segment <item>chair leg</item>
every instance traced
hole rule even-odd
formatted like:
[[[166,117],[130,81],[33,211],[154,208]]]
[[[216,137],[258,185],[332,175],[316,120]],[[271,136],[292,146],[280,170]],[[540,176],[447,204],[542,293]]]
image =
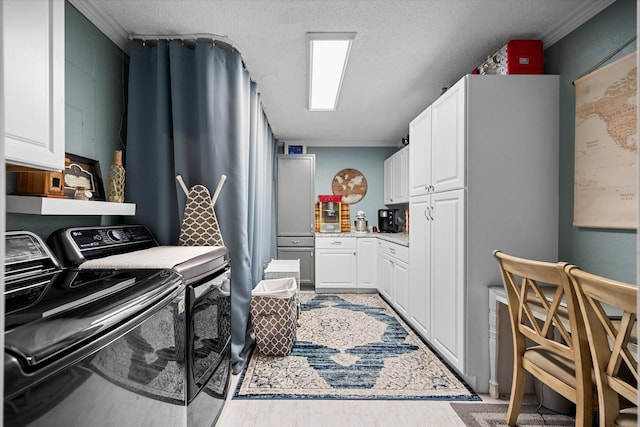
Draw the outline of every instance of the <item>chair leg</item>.
[[[575,426],[591,427],[593,418],[593,395],[589,387],[588,393],[589,391],[588,398],[586,393],[579,393],[578,400],[576,403],[576,421]],[[580,394],[584,395],[581,399]]]
[[[514,367],[512,385],[509,406],[506,418],[506,421],[509,426],[515,426],[521,407],[524,396],[527,373],[521,364],[515,362]]]

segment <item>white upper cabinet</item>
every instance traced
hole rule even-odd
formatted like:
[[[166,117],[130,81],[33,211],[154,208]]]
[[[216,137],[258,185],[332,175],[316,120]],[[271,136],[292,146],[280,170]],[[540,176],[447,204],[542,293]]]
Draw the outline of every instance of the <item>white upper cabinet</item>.
[[[431,107],[429,107],[418,116],[410,122],[409,167],[410,172],[409,181],[409,189],[411,197],[418,196],[430,193],[431,175]]]
[[[384,163],[384,203],[388,205],[408,203],[409,199],[409,148],[405,147],[386,159]]]
[[[4,41],[5,132],[4,138],[6,163],[47,170],[64,170],[65,133],[65,0],[31,0],[27,1],[11,0],[3,2],[2,36]]]
[[[410,171],[409,182],[410,196],[418,196],[436,192],[452,190],[465,187],[465,125],[466,121],[465,94],[465,88],[466,80],[462,79],[413,120],[410,124]]]
[[[467,111],[465,101],[467,79],[462,79],[434,102],[431,107],[431,160],[431,176],[430,183],[432,187],[432,192],[438,192],[452,190],[465,187],[465,128]]]
[[[393,165],[394,167],[393,156],[388,158],[384,162],[384,204],[388,205],[393,203]]]

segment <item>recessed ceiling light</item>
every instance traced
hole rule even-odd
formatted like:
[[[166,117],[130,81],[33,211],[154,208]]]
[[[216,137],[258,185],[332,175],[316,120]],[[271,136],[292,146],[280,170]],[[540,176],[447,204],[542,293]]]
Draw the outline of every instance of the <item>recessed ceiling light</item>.
[[[308,33],[309,47],[309,111],[332,111],[336,109],[337,103],[352,42],[355,37],[356,33]]]

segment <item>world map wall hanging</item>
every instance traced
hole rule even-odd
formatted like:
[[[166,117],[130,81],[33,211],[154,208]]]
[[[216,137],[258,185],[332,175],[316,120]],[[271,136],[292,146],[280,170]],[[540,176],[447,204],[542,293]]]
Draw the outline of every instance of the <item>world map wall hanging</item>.
[[[359,170],[348,168],[340,171],[334,176],[332,183],[332,193],[338,195],[343,195],[342,202],[350,204],[358,203],[366,194],[367,190],[367,181],[364,175]]]
[[[574,219],[572,224],[577,227],[636,229],[638,221],[637,122],[637,70],[636,53],[634,52],[575,81],[576,93],[575,137]]]

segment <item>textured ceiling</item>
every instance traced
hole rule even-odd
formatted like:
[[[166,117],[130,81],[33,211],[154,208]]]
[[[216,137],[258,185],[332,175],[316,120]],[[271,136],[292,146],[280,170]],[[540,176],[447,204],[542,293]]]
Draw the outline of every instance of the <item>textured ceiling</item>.
[[[127,34],[169,35],[203,33],[220,35],[231,41],[241,53],[248,69],[262,94],[263,105],[275,135],[283,141],[336,145],[396,145],[408,131],[408,122],[438,97],[443,87],[448,87],[511,39],[526,38],[542,39],[547,47],[608,6],[613,0],[302,0],[125,0],[70,0],[74,5],[119,45],[127,50]],[[356,32],[337,110],[333,112],[308,112],[307,107],[307,69],[306,32]]]

